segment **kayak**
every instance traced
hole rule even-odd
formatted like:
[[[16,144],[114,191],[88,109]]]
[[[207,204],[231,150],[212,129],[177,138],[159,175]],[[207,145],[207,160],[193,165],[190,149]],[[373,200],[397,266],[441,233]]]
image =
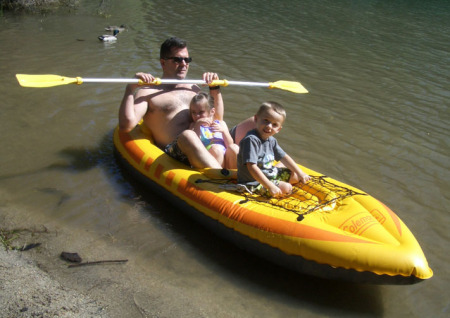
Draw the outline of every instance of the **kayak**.
[[[408,228],[396,214],[381,202],[363,191],[302,166],[302,170],[312,176],[311,182],[295,185],[291,195],[279,199],[262,197],[250,191],[246,186],[237,185],[233,178],[235,171],[215,169],[194,169],[175,160],[167,155],[153,143],[151,135],[143,126],[139,125],[130,132],[124,132],[116,128],[114,134],[115,151],[119,161],[132,176],[212,230],[247,251],[292,270],[324,278],[362,283],[385,284],[414,284],[433,277],[433,273],[417,240]]]

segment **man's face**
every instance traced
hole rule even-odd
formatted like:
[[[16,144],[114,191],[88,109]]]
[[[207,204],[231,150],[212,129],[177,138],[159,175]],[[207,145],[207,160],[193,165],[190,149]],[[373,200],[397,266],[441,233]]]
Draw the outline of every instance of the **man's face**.
[[[168,57],[164,59],[161,59],[161,63],[163,70],[163,75],[165,78],[184,79],[187,74],[189,66],[189,62],[183,59],[172,59],[175,58],[189,58],[188,48],[177,49],[179,48],[173,48],[171,52],[173,53]]]

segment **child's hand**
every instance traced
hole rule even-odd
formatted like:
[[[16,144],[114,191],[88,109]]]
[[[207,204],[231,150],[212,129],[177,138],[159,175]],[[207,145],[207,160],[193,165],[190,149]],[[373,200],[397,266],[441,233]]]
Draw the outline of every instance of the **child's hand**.
[[[201,127],[199,126],[208,127],[211,125],[211,119],[207,118],[199,118],[195,123],[195,127]]]
[[[299,177],[300,182],[301,182],[305,184],[309,181],[310,181],[311,177],[312,176],[307,175],[306,173],[302,172]]]
[[[210,126],[212,131],[215,132],[222,132],[222,133],[227,130],[228,130],[228,128],[225,123],[226,122],[220,121],[213,121]]]
[[[268,191],[269,190],[271,196],[274,197],[278,197],[283,195],[283,193],[281,189],[274,184],[273,184],[269,187]]]
[[[282,181],[279,181],[279,182],[278,186],[280,190],[281,190],[283,195],[288,195],[292,193],[293,186],[290,183]]]
[[[201,118],[196,121],[199,122],[206,126],[211,126],[212,122],[210,118]]]

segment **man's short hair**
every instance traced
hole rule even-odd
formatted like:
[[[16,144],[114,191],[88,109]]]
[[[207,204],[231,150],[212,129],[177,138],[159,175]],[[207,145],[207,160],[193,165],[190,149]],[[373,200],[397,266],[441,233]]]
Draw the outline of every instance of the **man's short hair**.
[[[160,58],[163,59],[171,57],[172,51],[173,48],[182,49],[187,47],[187,43],[186,41],[176,37],[172,37],[166,40],[165,40],[161,46],[160,53]]]

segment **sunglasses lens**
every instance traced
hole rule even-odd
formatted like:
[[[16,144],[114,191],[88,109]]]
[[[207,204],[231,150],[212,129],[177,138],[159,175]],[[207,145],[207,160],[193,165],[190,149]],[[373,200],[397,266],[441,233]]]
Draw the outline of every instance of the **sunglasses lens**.
[[[178,63],[182,63],[180,62],[185,61],[187,64],[191,62],[192,60],[192,58],[188,57],[190,58],[175,57],[173,58],[174,62]]]
[[[180,63],[184,61],[186,64],[190,64],[188,63],[192,62],[192,58],[190,57],[182,58],[184,57],[170,57],[168,58],[164,58],[167,59],[171,59],[176,63]]]

